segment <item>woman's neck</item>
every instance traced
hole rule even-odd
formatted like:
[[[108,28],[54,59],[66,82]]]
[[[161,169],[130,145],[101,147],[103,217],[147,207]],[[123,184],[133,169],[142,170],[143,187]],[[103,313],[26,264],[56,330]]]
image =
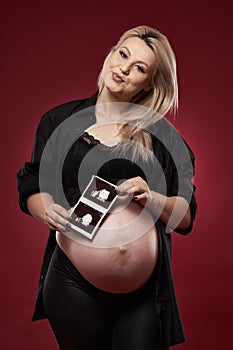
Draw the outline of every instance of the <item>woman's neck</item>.
[[[117,122],[121,119],[123,114],[125,113],[129,106],[129,103],[118,98],[120,97],[110,93],[107,89],[103,89],[103,90],[100,94],[97,99],[96,106],[96,113],[97,121],[106,122],[110,121],[113,122]]]

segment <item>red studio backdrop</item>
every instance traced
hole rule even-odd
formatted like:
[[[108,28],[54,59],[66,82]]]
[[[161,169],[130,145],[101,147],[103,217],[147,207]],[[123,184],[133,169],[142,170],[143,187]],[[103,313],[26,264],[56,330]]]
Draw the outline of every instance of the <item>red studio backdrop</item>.
[[[169,38],[177,57],[180,94],[180,111],[173,123],[190,145],[196,156],[196,171],[195,180],[199,209],[193,232],[186,237],[173,233],[173,268],[176,291],[186,335],[188,341],[175,347],[180,350],[225,349],[231,344],[233,297],[232,264],[232,253],[233,237],[231,225],[232,205],[232,110],[231,106],[232,80],[232,10],[230,1],[153,1],[141,2],[120,0],[114,3],[107,1],[98,2],[56,1],[22,1],[10,0],[1,5],[1,66],[1,151],[2,155],[1,172],[1,279],[0,298],[1,304],[0,345],[3,350],[58,349],[54,337],[46,320],[32,323],[30,319],[33,309],[41,260],[48,234],[47,229],[30,217],[19,211],[15,175],[24,162],[30,158],[35,129],[42,114],[54,106],[70,100],[89,96],[96,91],[96,80],[105,56],[121,34],[131,27],[141,24],[147,24],[160,30]]]

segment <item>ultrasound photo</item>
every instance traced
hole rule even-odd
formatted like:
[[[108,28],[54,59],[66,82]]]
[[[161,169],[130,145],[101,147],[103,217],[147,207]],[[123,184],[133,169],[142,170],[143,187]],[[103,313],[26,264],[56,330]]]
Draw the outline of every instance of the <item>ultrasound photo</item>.
[[[83,194],[83,197],[106,209],[109,209],[117,195],[115,191],[116,186],[96,176],[93,176],[91,181],[87,187]]]
[[[70,223],[75,226],[77,230],[82,229],[80,230],[84,231],[89,234],[93,234],[93,232],[100,222],[104,214],[100,212],[86,204],[82,202],[79,202],[70,216]]]
[[[102,221],[115,201],[117,197],[115,190],[116,186],[97,176],[93,175],[90,181],[83,194],[77,203],[74,207],[70,215],[69,220],[72,228],[86,237],[92,239],[97,231]]]

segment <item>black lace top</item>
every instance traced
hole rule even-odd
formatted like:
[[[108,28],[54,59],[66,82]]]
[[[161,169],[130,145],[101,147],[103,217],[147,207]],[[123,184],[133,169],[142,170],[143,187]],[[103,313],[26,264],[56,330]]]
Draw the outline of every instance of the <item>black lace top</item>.
[[[102,143],[87,132],[84,132],[71,147],[66,157],[63,167],[63,187],[68,203],[72,206],[75,204],[93,175],[97,175],[106,180],[116,185],[125,180],[133,177],[140,176],[146,180],[148,176],[148,167],[139,162],[135,163],[128,159],[123,158],[119,156],[119,152],[117,151],[116,146],[108,146]]]

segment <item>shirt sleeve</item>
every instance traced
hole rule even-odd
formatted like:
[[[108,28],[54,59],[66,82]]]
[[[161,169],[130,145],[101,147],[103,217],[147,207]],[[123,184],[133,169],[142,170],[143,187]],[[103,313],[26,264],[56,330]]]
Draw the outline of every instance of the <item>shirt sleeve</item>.
[[[152,175],[153,177],[158,183],[156,190],[160,193],[169,197],[177,196],[186,199],[190,207],[191,219],[189,226],[186,229],[176,228],[172,230],[184,235],[188,234],[192,229],[197,210],[197,205],[195,195],[196,187],[193,182],[195,171],[195,157],[191,149],[187,143],[171,123],[164,118],[162,118],[157,122],[152,130],[155,137],[152,138],[153,142],[153,147],[154,153],[161,166],[161,171],[163,171],[163,177],[158,172]],[[164,178],[166,182],[160,180],[159,179]],[[170,230],[168,226],[168,233]]]
[[[18,172],[16,177],[17,181],[17,185],[19,196],[19,203],[21,210],[27,214],[30,214],[28,210],[26,202],[28,197],[33,194],[40,192],[40,178],[39,174],[40,168],[40,161],[46,144],[49,138],[53,131],[53,125],[49,112],[42,117],[40,122],[37,128],[36,133],[34,139],[34,144],[30,162],[26,162],[21,169]],[[48,187],[48,192],[52,195],[51,191],[52,187],[51,184]],[[49,181],[49,178],[46,180]]]
[[[179,185],[182,189],[177,195],[182,198],[186,199],[189,204],[191,218],[189,226],[185,229],[177,228],[174,229],[174,231],[182,234],[185,235],[191,232],[193,227],[193,223],[196,216],[197,210],[197,204],[195,195],[196,187],[193,182],[192,180],[192,176],[190,173],[190,168],[189,170],[190,165],[183,165],[181,172],[180,170],[179,182],[178,180]],[[175,181],[175,179],[172,180]]]
[[[191,219],[189,226],[186,229],[176,228],[173,230],[184,235],[190,233],[193,227],[193,223],[197,212],[197,204],[195,195],[196,189],[196,185],[192,182],[195,174],[195,157],[193,153],[187,143],[181,138],[182,147],[180,144],[178,149],[179,155],[178,159],[175,163],[173,158],[173,165],[171,187],[170,196],[178,196],[184,198],[189,204]],[[185,156],[180,156],[181,152],[185,153]]]

